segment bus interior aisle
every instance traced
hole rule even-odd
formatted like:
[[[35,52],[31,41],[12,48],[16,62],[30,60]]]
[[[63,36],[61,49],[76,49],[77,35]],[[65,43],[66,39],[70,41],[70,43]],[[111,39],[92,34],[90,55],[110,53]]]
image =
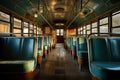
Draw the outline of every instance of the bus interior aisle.
[[[44,59],[40,67],[38,69],[37,67],[35,78],[33,79],[38,80],[91,80],[90,74],[88,68],[89,67],[85,67],[82,71],[79,70],[77,62],[72,56],[64,47],[62,43],[57,43],[55,47],[55,49],[54,49],[48,54],[47,58]],[[85,66],[87,66],[86,64]]]

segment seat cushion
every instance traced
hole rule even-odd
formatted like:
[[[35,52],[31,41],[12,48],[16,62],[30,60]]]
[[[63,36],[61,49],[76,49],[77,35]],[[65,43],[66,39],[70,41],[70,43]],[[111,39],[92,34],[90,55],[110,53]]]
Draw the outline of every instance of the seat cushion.
[[[101,80],[110,80],[114,78],[119,78],[120,80],[119,74],[120,76],[120,62],[92,62],[90,66],[91,73],[96,77],[100,79]]]
[[[1,72],[6,73],[7,71],[7,73],[12,72],[15,73],[13,72],[23,73],[21,72],[25,73],[33,71],[35,67],[35,62],[34,61],[36,60],[23,60],[21,61],[0,61],[0,73],[3,73]]]

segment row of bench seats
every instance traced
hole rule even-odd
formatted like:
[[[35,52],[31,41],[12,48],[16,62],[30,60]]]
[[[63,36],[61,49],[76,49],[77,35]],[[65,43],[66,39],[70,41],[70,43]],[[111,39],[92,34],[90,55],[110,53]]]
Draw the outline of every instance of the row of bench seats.
[[[43,56],[44,58],[47,57],[48,52],[49,53],[53,46],[52,40],[52,36],[44,36],[43,45]]]
[[[89,59],[89,66],[90,72],[91,72],[93,76],[93,80],[111,80],[115,78],[116,78],[120,79],[119,75],[120,73],[120,48],[119,50],[120,42],[120,38],[111,37],[107,38],[109,37],[93,37],[89,39],[83,37],[79,37],[78,39],[77,37],[77,44],[76,49],[77,47],[76,51],[77,51],[78,62],[80,69],[82,68],[82,64],[88,62]],[[70,48],[72,51],[72,45],[71,41],[72,43],[72,38],[68,38],[66,41],[68,48]],[[88,43],[87,41],[88,39]]]
[[[120,79],[119,74],[120,76],[120,38],[111,37],[111,38],[98,37],[96,38],[97,37],[93,37],[88,40],[89,46],[89,65],[90,71],[94,77],[93,76],[93,80],[113,80],[115,78],[119,80]]]
[[[66,40],[65,44],[70,54],[71,52],[72,54],[72,58],[73,56],[76,61],[76,58],[79,66],[79,70],[82,71],[82,67],[89,67],[88,66],[88,55],[87,42],[87,38],[85,37],[68,37]],[[85,66],[83,66],[83,65],[84,65]]]
[[[35,69],[36,65],[37,53],[37,39],[33,37],[25,38],[8,37],[7,37],[1,37],[0,40],[0,74],[3,73],[11,73],[9,74],[16,73],[33,73]]]
[[[42,64],[43,51],[43,45],[44,37],[40,36],[39,38],[38,36],[38,48],[37,59],[37,63],[40,67],[41,62]]]
[[[44,36],[40,36],[39,38],[38,36],[38,56],[37,61],[39,66],[42,62],[43,56],[45,58],[51,49],[52,47],[52,37],[51,36],[47,37],[49,36],[42,37]]]
[[[77,38],[76,37],[72,37],[71,40],[71,48],[72,52],[71,50],[72,55],[74,58],[75,60],[77,57],[76,52],[76,48]]]
[[[82,70],[83,65],[84,65],[88,64],[88,52],[87,43],[87,39],[84,37],[78,37],[77,40],[77,57],[78,57],[77,61],[78,59],[79,69]]]

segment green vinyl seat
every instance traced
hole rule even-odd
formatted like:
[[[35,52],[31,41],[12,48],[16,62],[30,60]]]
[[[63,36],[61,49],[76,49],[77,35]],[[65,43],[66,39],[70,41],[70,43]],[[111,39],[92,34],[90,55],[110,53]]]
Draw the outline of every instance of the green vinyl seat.
[[[41,56],[43,56],[43,37],[38,37],[38,57]]]
[[[87,46],[87,42],[86,38],[77,38],[78,46],[77,44],[78,49],[77,50],[77,54],[78,58],[88,58],[88,53]]]
[[[89,47],[90,50],[89,55],[90,59],[89,57],[89,62],[90,64],[89,65],[90,71],[94,77],[98,78],[100,80],[113,80],[114,78],[118,78],[118,80],[120,79],[119,75],[120,73],[120,51],[119,47],[120,43],[120,38],[91,38],[89,41],[90,45],[89,43],[90,46]]]
[[[87,43],[86,38],[82,37],[78,38],[77,39],[77,55],[78,59],[79,69],[82,70],[83,66],[83,65],[87,65],[88,67],[87,63],[88,65],[88,56]]]
[[[13,73],[11,72],[16,73],[14,72],[19,73],[26,73],[34,71],[36,64],[36,46],[35,42],[36,44],[36,39],[31,37],[29,38],[24,38],[8,37],[3,37],[1,38],[0,39],[0,73],[9,73],[9,72]]]

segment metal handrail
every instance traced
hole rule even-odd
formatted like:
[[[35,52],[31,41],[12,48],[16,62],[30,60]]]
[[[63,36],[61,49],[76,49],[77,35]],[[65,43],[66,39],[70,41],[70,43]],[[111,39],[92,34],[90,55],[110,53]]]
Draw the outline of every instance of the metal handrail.
[[[96,34],[100,36],[96,36],[98,37],[108,37],[119,36],[120,38],[120,34],[116,33],[92,33],[88,35],[88,39],[89,38],[93,35],[97,35]],[[101,34],[105,34],[103,35],[99,35]]]
[[[14,37],[15,35],[16,34],[22,34],[22,35],[26,34],[30,34],[35,35],[33,33],[0,33],[2,35],[2,34],[7,36],[5,36],[1,36],[4,37],[8,36],[6,37]],[[28,37],[37,37],[42,36],[42,34],[38,34],[35,36],[27,36]],[[21,36],[21,37],[25,37],[25,36]]]

